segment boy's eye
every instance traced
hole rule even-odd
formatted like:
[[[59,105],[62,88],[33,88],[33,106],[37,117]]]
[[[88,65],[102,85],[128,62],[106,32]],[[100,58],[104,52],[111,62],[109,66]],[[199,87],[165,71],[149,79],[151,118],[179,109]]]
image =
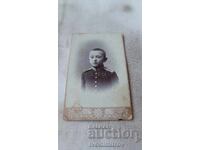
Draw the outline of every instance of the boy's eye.
[[[101,56],[96,56],[97,58],[101,58]]]

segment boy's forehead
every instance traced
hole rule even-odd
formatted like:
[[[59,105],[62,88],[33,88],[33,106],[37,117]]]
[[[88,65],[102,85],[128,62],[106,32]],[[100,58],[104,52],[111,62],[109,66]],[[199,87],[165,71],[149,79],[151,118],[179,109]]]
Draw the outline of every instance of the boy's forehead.
[[[89,54],[91,55],[91,54],[95,55],[99,54],[97,55],[103,55],[104,53],[103,52],[99,50],[94,50],[96,51],[92,50],[91,50]]]

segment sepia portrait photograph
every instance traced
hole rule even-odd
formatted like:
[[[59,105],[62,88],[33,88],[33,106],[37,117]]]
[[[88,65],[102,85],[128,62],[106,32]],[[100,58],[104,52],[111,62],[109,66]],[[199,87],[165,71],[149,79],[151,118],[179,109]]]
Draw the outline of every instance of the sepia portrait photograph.
[[[65,99],[65,112],[64,116],[66,120],[111,120],[122,119],[128,120],[132,118],[131,106],[130,93],[126,61],[126,57],[124,49],[123,38],[122,34],[118,33],[114,33],[88,34],[81,33],[79,34],[73,34],[71,40],[71,47],[68,61],[69,59],[67,70],[66,92]]]
[[[95,49],[91,49],[88,56],[89,58],[89,62],[91,66],[90,68],[82,73],[82,87],[84,90],[87,89],[99,90],[101,89],[110,88],[114,86],[118,81],[119,80],[117,75],[116,72],[104,66],[104,62],[105,64],[107,60],[108,59],[106,55],[106,51],[100,48],[93,48]]]

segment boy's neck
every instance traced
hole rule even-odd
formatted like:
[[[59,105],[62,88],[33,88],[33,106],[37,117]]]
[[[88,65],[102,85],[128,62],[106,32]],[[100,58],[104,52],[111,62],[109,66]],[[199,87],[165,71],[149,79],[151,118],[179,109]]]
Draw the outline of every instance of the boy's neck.
[[[104,66],[103,64],[95,67],[94,66],[92,67],[95,71],[96,70],[104,68]]]

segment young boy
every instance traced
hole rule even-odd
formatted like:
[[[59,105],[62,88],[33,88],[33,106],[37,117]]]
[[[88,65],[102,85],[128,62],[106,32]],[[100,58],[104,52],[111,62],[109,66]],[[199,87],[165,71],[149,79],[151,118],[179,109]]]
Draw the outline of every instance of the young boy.
[[[94,48],[96,49],[92,49],[89,54],[89,61],[91,65],[91,68],[82,73],[82,79],[81,77],[82,83],[82,88],[85,89],[97,89],[97,90],[111,87],[118,82],[118,78],[116,73],[113,71],[104,67],[104,64],[107,60],[106,54],[104,50],[99,48]]]

